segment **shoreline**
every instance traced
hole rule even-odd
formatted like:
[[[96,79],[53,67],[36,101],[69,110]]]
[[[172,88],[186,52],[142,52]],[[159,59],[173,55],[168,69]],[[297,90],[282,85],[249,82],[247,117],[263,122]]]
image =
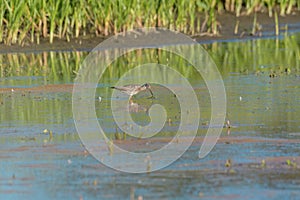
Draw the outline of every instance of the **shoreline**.
[[[237,17],[233,13],[225,12],[217,16],[217,19],[220,25],[219,27],[220,35],[216,36],[208,35],[204,33],[200,35],[198,34],[191,36],[195,40],[200,43],[208,43],[232,41],[266,38],[274,37],[281,37],[283,33],[287,33],[300,32],[300,11],[294,11],[293,14],[285,16],[278,16],[279,24],[279,28],[280,34],[277,36],[275,34],[275,23],[274,18],[270,18],[267,13],[257,13],[257,23],[260,28],[261,29],[257,31],[257,35],[252,35],[251,33],[253,24],[254,14],[248,16],[244,15]],[[25,43],[24,46],[16,45],[12,45],[10,46],[2,44],[0,46],[0,54],[11,53],[28,53],[32,52],[55,51],[90,51],[103,41],[109,37],[98,37],[91,35],[86,36],[72,39],[68,42],[64,39],[55,38],[53,44],[49,43],[48,38],[41,39],[40,44],[32,43]],[[233,33],[236,27],[237,20],[239,24],[237,34]]]

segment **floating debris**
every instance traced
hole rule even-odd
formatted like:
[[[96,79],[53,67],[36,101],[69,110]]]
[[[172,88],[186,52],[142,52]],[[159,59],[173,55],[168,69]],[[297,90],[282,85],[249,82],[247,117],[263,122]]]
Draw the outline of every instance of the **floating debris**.
[[[114,149],[114,147],[113,140],[108,140],[107,144],[108,142],[108,145],[109,155],[113,155]]]
[[[124,131],[123,134],[123,140],[126,140],[127,135]]]
[[[43,132],[45,134],[49,133],[49,130],[48,129],[44,129]]]
[[[135,189],[136,188],[132,187],[130,189],[130,200],[134,200],[135,198]]]
[[[271,72],[269,75],[270,78],[274,78],[277,77],[276,73],[275,72]]]
[[[86,157],[89,153],[87,150],[84,150],[83,152]]]
[[[143,196],[139,195],[137,199],[139,200],[143,200]]]
[[[206,126],[209,125],[209,121],[206,121],[202,122],[202,125]]]
[[[229,168],[229,166],[230,168],[232,164],[231,159],[227,159],[225,165],[225,167]]]
[[[265,108],[266,110],[270,110],[270,107],[266,106]]]
[[[93,185],[96,186],[98,185],[98,182],[96,178],[93,182]]]
[[[287,159],[286,162],[287,165],[291,167],[297,168],[297,163],[292,161],[289,159]]]
[[[49,133],[49,140],[51,141],[53,138],[53,132],[51,130]]]
[[[152,165],[151,158],[149,155],[145,158],[145,162],[147,163],[147,172],[149,173],[151,170]]]
[[[231,127],[230,120],[227,120],[224,128],[226,128],[230,129]]]
[[[264,159],[261,161],[261,167],[264,168],[266,167],[266,163]]]
[[[120,132],[118,132],[118,128],[117,127],[114,135],[116,140],[122,140],[122,136]]]
[[[168,125],[171,126],[172,124],[172,119],[170,117],[168,120]]]
[[[285,68],[284,72],[287,74],[290,74],[291,72],[290,68]]]
[[[36,137],[25,137],[27,136],[19,138],[21,139],[21,140],[26,142],[27,141],[36,141]]]
[[[42,133],[45,134],[49,134],[49,141],[50,141],[53,139],[53,132],[51,130],[45,129],[44,129]],[[47,143],[48,141],[48,139],[46,142],[44,139],[44,143]]]

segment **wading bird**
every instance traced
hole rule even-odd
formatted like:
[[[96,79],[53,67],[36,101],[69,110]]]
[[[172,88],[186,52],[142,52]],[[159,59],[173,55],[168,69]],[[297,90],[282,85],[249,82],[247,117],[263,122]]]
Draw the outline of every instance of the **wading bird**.
[[[146,83],[142,85],[131,84],[133,85],[120,86],[116,87],[112,87],[110,88],[115,89],[127,94],[130,96],[129,99],[130,101],[132,97],[132,96],[137,94],[142,91],[147,90],[149,90],[151,94],[151,97],[148,98],[153,98],[154,96],[150,86],[148,83]]]

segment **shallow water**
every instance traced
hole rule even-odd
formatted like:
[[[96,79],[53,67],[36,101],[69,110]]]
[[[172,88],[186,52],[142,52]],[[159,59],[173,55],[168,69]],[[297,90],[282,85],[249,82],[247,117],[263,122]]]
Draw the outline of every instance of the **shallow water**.
[[[81,60],[86,56],[87,52],[56,53],[0,55],[4,58],[11,57],[1,69],[0,89],[7,88],[0,93],[0,159],[0,199],[50,199],[59,198],[82,199],[133,199],[141,196],[145,199],[242,199],[282,198],[295,199],[300,195],[300,168],[299,146],[300,138],[300,104],[299,69],[300,35],[293,35],[283,40],[277,41],[273,39],[249,41],[238,43],[222,43],[206,44],[205,47],[214,59],[222,74],[227,96],[227,119],[231,121],[232,129],[224,128],[220,140],[208,156],[203,159],[198,159],[198,152],[210,118],[210,99],[203,80],[191,70],[182,71],[194,87],[200,104],[201,118],[197,139],[184,155],[171,165],[159,171],[146,174],[129,174],[116,171],[103,165],[86,152],[79,139],[74,124],[72,112],[72,89],[68,89],[65,84],[72,83]],[[147,99],[149,93],[145,92],[134,97],[134,102],[139,103],[138,112],[132,112],[133,120],[142,125],[149,123],[146,109],[155,103],[163,103],[171,120],[155,138],[158,143],[156,148],[167,143],[169,138],[174,136],[180,122],[180,108],[176,99],[172,93],[157,85],[153,85],[153,91],[157,99],[151,100]],[[111,90],[107,87],[114,84],[118,79],[118,75],[111,75],[107,73],[99,84],[96,92],[95,103],[99,123],[103,125],[108,137],[114,138],[119,131],[112,118],[110,110]],[[128,135],[126,140],[116,141],[119,145],[134,151],[141,151],[151,150],[151,146],[147,148]],[[40,86],[57,83],[57,87],[45,88]],[[178,68],[181,70],[187,67],[183,61]],[[126,67],[118,69],[117,74],[126,71]],[[231,160],[230,166],[225,166],[226,160]],[[162,63],[167,55],[162,55],[160,59]],[[129,62],[121,59],[117,64]],[[269,78],[270,74],[275,74],[275,78]],[[98,95],[102,97],[101,101],[98,100]],[[22,69],[18,63],[22,63]],[[38,70],[34,71],[35,66]]]

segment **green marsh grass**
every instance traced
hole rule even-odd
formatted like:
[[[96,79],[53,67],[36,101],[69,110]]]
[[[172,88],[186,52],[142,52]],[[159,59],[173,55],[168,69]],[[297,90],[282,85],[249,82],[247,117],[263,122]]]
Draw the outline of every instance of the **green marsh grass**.
[[[218,27],[217,15],[225,10],[233,13],[237,16],[240,16],[244,10],[247,15],[267,9],[270,17],[273,16],[274,9],[278,9],[280,15],[292,14],[293,9],[300,8],[300,0],[286,0],[282,1],[276,0],[227,0],[223,1],[219,0],[193,0],[189,1],[167,0],[155,0],[151,1],[131,0],[100,1],[96,0],[48,0],[0,0],[0,41],[8,45],[19,43],[21,45],[30,42],[40,43],[40,37],[47,38],[51,44],[55,38],[65,39],[69,42],[71,38],[77,38],[89,34],[105,36],[139,27],[162,27],[192,35],[199,34],[210,34],[215,35],[219,34]]]

